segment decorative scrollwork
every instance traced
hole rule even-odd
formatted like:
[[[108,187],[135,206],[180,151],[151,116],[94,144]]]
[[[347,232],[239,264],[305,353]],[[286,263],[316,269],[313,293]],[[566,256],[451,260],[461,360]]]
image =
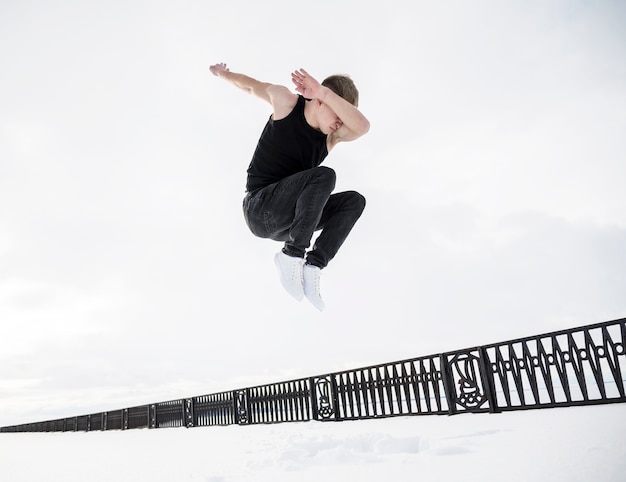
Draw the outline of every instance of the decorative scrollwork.
[[[246,391],[241,390],[236,392],[236,410],[237,422],[240,424],[248,424],[248,417]]]
[[[458,392],[456,395],[456,400],[458,404],[467,409],[474,409],[479,407],[485,403],[487,399],[485,394],[482,389],[480,382],[478,366],[479,362],[479,357],[470,353],[463,353],[454,356],[450,364],[453,371],[453,376],[458,386]]]
[[[331,396],[331,388],[330,381],[326,378],[321,378],[316,382],[317,408],[317,412],[321,418],[326,419],[330,418],[334,414],[334,410],[332,405]]]
[[[185,399],[185,426],[189,428],[194,426],[193,402],[193,400],[191,399]]]

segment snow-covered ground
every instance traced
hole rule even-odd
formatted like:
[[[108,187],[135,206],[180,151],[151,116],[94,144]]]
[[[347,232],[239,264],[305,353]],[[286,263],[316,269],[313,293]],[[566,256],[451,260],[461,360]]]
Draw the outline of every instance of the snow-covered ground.
[[[499,414],[466,414],[449,417],[443,416],[404,417],[352,422],[314,422],[243,426],[209,427],[98,432],[0,434],[0,479],[4,482],[33,482],[52,481],[75,482],[143,481],[160,482],[185,481],[220,482],[251,481],[292,482],[356,480],[360,482],[403,481],[479,481],[621,482],[626,478],[626,445],[623,440],[626,429],[626,404],[522,411]]]

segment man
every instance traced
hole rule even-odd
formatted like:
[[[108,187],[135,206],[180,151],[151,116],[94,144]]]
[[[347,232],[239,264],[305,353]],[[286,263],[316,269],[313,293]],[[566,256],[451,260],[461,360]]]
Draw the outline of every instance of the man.
[[[243,202],[244,217],[253,235],[284,242],[284,248],[274,257],[282,285],[297,301],[307,297],[321,312],[325,306],[320,293],[320,272],[336,254],[365,207],[365,197],[354,191],[331,194],[335,185],[335,171],[320,165],[331,150],[340,142],[353,141],[369,131],[369,121],[358,109],[358,90],[348,76],[330,76],[321,84],[303,69],[291,73],[297,95],[284,86],[262,82],[240,73],[231,72],[225,63],[218,63],[209,68],[213,74],[268,102],[274,110],[262,133],[247,172],[246,196]],[[314,232],[322,229],[312,249],[308,251]]]

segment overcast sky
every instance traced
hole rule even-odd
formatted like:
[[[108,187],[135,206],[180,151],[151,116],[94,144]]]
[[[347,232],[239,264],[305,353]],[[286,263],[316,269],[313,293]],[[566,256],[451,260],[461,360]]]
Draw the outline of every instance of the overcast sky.
[[[106,2],[0,1],[0,426],[70,416],[273,382],[424,355],[626,317],[626,6],[620,1],[485,1],[405,2],[322,1],[307,5],[279,0],[236,2],[110,0]],[[360,108],[371,121],[371,131],[357,142],[339,145],[325,162],[338,174],[337,190],[358,189],[369,201],[363,216],[321,280],[326,311],[292,300],[281,287],[272,261],[281,244],[252,236],[240,213],[247,166],[270,107],[209,74],[208,67],[217,61],[264,81],[290,85],[290,73],[301,66],[320,79],[335,73],[349,73],[361,91]]]

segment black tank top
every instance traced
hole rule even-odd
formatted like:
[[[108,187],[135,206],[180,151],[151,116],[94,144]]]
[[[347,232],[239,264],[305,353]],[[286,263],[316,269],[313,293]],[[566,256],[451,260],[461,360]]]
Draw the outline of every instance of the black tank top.
[[[298,172],[319,166],[328,154],[326,141],[328,136],[308,125],[304,115],[305,98],[299,95],[296,106],[285,118],[275,121],[270,117],[260,137],[247,172],[246,192],[251,192],[279,181]]]

